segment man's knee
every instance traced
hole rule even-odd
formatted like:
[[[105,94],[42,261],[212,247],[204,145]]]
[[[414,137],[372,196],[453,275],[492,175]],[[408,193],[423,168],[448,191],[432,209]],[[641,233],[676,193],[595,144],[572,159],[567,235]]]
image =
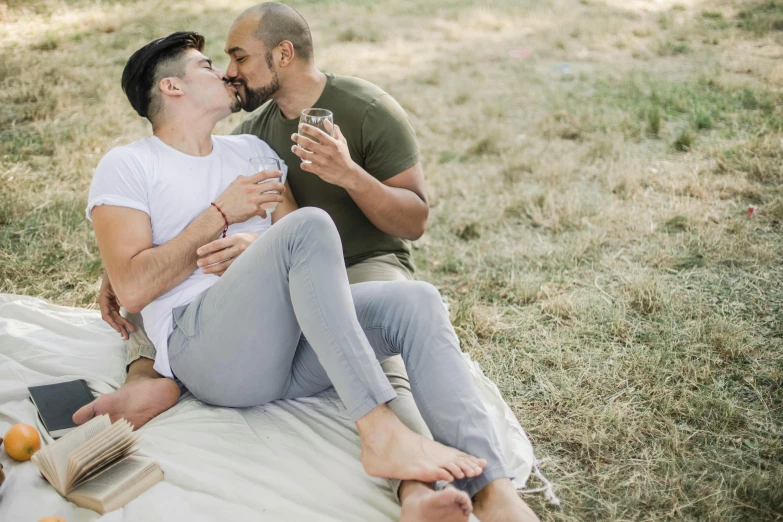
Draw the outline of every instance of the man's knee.
[[[404,290],[405,298],[413,304],[418,312],[439,312],[444,310],[442,303],[442,298],[437,288],[428,282],[420,281],[410,281],[402,283],[407,286]]]
[[[304,207],[293,212],[287,216],[290,224],[298,228],[304,227],[308,229],[337,229],[330,215],[325,211],[316,207]]]
[[[439,319],[446,313],[439,290],[429,283],[421,281],[393,281],[381,283],[383,287],[379,288],[376,303],[388,310],[397,310],[392,316],[396,315],[401,319],[427,323]]]

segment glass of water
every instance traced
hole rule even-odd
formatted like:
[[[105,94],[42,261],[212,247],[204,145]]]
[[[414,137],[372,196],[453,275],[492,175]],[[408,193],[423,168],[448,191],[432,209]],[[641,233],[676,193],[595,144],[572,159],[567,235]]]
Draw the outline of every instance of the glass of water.
[[[271,157],[254,157],[250,159],[250,175],[265,171],[278,171],[282,172],[281,164],[279,159]],[[276,202],[272,202],[261,205],[267,212],[269,218],[270,214],[276,210],[278,203]],[[259,183],[262,183],[275,181],[282,183],[282,177],[276,177],[264,180]],[[275,190],[271,190],[263,193],[266,194],[273,193],[279,195],[279,191]]]
[[[309,108],[302,111],[300,118],[300,123],[308,124],[321,130],[330,136],[333,136],[334,122],[333,117],[333,113],[329,110],[317,108]],[[300,130],[298,133],[320,144],[320,142],[316,137],[308,135],[305,131]],[[331,125],[324,124],[328,120]],[[309,161],[303,159],[303,162],[310,163]]]

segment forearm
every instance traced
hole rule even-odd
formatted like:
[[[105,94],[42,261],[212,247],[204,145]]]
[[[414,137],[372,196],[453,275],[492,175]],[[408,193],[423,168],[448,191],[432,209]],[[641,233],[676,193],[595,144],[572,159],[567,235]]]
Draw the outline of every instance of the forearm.
[[[132,257],[129,265],[123,274],[109,274],[118,297],[127,310],[133,313],[137,313],[148,304],[185,280],[197,267],[197,249],[218,237],[225,226],[223,218],[215,208],[210,206],[176,237],[160,246],[146,249]]]
[[[420,238],[424,234],[429,211],[428,205],[422,198],[412,191],[407,189],[387,186],[357,166],[357,170],[352,178],[352,182],[344,187],[368,219],[380,230],[392,236],[413,240]]]

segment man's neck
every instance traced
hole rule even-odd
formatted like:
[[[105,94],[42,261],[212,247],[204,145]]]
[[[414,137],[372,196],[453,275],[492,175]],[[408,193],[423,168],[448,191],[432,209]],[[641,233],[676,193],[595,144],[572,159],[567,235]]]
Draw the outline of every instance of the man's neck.
[[[314,106],[323,92],[327,82],[327,77],[313,65],[308,65],[303,71],[288,78],[289,85],[280,90],[284,93],[274,98],[274,99],[286,119],[291,119],[298,118],[303,110]]]
[[[153,134],[166,144],[186,154],[193,156],[208,156],[212,151],[212,132],[216,122],[204,119],[186,119],[173,117],[163,122],[154,128]]]

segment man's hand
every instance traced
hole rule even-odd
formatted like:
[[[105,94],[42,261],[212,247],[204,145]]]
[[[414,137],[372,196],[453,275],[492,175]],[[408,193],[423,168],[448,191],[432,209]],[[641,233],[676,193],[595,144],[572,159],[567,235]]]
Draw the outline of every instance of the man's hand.
[[[237,233],[211,242],[201,247],[197,251],[197,255],[202,258],[197,263],[204,273],[221,276],[240,254],[250,246],[260,235],[256,233]]]
[[[316,175],[326,182],[348,189],[352,184],[363,172],[357,164],[351,159],[346,140],[337,125],[334,125],[334,138],[317,128],[307,124],[299,124],[299,130],[317,139],[320,143],[300,134],[293,134],[292,139],[296,144],[292,146],[292,151],[303,160],[301,169]],[[326,125],[330,125],[327,120]]]
[[[275,202],[279,203],[283,202],[282,194],[286,189],[282,183],[274,182],[259,183],[267,179],[283,177],[281,171],[263,171],[250,176],[238,176],[224,191],[215,202],[225,215],[230,224],[244,222],[255,216],[266,218],[266,211],[261,205]],[[263,194],[271,190],[279,191],[281,194]]]
[[[104,272],[98,300],[103,320],[111,326],[127,341],[130,333],[135,331],[135,327],[128,321],[120,315],[120,304],[110,282],[108,275]]]

